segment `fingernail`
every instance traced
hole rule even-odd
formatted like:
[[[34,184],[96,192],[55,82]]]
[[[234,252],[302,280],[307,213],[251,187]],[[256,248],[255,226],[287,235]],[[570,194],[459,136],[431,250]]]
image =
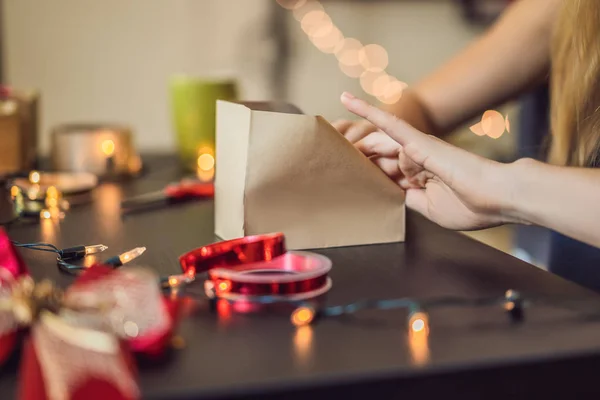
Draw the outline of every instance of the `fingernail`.
[[[355,95],[354,97],[351,93],[347,92],[343,92],[342,97],[343,98],[350,100],[355,99]]]

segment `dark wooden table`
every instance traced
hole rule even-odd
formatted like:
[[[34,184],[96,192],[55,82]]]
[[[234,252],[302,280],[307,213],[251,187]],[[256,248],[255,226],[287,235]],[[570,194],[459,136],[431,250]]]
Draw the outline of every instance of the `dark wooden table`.
[[[199,302],[195,312],[181,322],[179,332],[187,344],[163,365],[141,365],[140,384],[145,398],[175,399],[180,398],[324,398],[335,394],[349,398],[395,398],[446,396],[476,399],[531,395],[535,397],[600,393],[600,389],[593,379],[600,365],[600,323],[584,316],[580,310],[564,310],[548,306],[528,309],[525,324],[512,325],[502,309],[492,307],[483,309],[439,309],[430,314],[429,360],[424,363],[414,362],[407,343],[406,313],[399,311],[366,312],[348,320],[325,320],[314,326],[297,331],[286,316],[271,314],[217,316],[209,312],[205,303]],[[478,296],[501,295],[510,288],[529,294],[568,295],[595,298],[595,294],[459,234],[445,230],[409,212],[407,243],[319,250],[333,260],[333,288],[326,302],[333,305],[360,299],[411,296],[421,298],[445,295]],[[51,242],[61,247],[83,244],[104,243],[110,247],[110,255],[138,246],[145,246],[149,249],[136,263],[151,266],[162,274],[177,273],[177,257],[187,250],[213,242],[213,205],[211,201],[199,202],[120,219],[119,202],[123,197],[160,188],[180,175],[174,159],[167,157],[149,157],[149,173],[144,178],[124,183],[106,183],[96,189],[94,203],[72,209],[59,225],[48,224],[10,227],[9,232],[14,240]],[[52,255],[31,251],[22,251],[36,279],[48,277],[65,286],[73,279],[58,272]],[[0,376],[0,399],[14,398],[17,375],[13,365],[9,365]]]

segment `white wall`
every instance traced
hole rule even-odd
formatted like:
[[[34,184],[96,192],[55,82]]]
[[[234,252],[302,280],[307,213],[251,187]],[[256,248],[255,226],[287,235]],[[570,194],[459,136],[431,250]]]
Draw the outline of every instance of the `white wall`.
[[[43,97],[42,120],[42,148],[47,151],[49,129],[57,124],[72,121],[112,121],[130,124],[137,131],[137,142],[142,149],[163,150],[173,147],[169,109],[167,82],[170,75],[181,72],[199,74],[221,72],[243,65],[244,89],[249,97],[266,97],[257,55],[244,50],[244,44],[258,49],[265,8],[269,0],[5,0],[5,52],[7,81],[17,87],[40,89]]]
[[[265,39],[269,6],[274,0],[5,0],[6,64],[8,82],[19,87],[40,89],[43,96],[42,121],[42,149],[47,150],[49,129],[59,123],[78,121],[110,121],[126,123],[136,128],[138,146],[144,150],[170,150],[173,145],[167,86],[168,76],[181,72],[199,74],[227,70],[240,73],[244,97],[251,99],[269,98],[268,84],[269,43]],[[354,37],[365,43],[382,44],[390,53],[389,72],[410,84],[432,70],[471,41],[478,32],[464,24],[453,2],[415,1],[353,3],[327,2],[326,9],[345,35]],[[289,16],[293,50],[289,100],[307,112],[333,119],[346,114],[337,100],[344,89],[361,93],[357,80],[348,78],[339,71],[335,57],[321,53],[312,46],[294,19]],[[492,139],[477,138],[480,142]]]

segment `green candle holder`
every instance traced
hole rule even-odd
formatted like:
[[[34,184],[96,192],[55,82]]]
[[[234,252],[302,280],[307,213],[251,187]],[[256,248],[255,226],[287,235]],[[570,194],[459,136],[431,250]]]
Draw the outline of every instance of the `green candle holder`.
[[[170,90],[172,115],[179,157],[184,168],[191,171],[204,171],[210,167],[209,156],[215,157],[216,100],[236,101],[238,96],[237,82],[233,79],[214,79],[185,76],[178,75],[171,78],[170,83]],[[214,160],[212,167],[214,171]]]

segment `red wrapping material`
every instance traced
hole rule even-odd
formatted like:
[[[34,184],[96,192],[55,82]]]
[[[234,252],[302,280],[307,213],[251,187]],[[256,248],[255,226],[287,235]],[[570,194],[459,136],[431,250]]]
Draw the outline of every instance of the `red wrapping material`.
[[[48,324],[43,325],[34,320],[29,336],[25,338],[21,358],[19,390],[19,398],[26,400],[40,400],[52,398],[48,391],[48,384],[55,386],[55,381],[46,381],[44,376],[52,376],[58,372],[60,377],[68,380],[60,389],[67,388],[68,395],[60,398],[77,399],[109,399],[126,400],[139,398],[139,391],[135,382],[137,374],[132,353],[155,357],[160,356],[167,350],[170,338],[175,327],[175,321],[178,315],[178,301],[169,299],[159,294],[164,309],[159,312],[163,317],[166,313],[170,318],[161,317],[165,323],[152,326],[160,327],[132,340],[125,341],[105,332],[99,332],[103,337],[113,338],[106,343],[117,343],[117,347],[109,346],[110,351],[92,350],[94,342],[91,348],[70,339],[68,327],[70,323],[60,321],[59,328],[66,326],[66,330],[59,335],[54,335]],[[23,275],[29,275],[26,266],[4,230],[0,227],[0,282],[6,282]],[[83,290],[86,285],[91,285],[99,280],[106,279],[119,271],[103,266],[97,265],[90,268],[78,278],[71,288],[87,294],[90,290]],[[4,363],[15,350],[17,339],[28,332],[16,329],[0,336],[0,366]],[[36,342],[44,344],[45,364],[41,361]],[[57,368],[49,368],[53,371],[43,370],[43,365],[53,365],[58,357]],[[85,371],[100,371],[99,374],[86,375]],[[60,317],[52,314],[52,319],[62,321]],[[44,339],[42,342],[34,340],[36,336]],[[90,332],[95,332],[90,328],[86,328]],[[81,364],[86,368],[77,368]],[[60,371],[67,371],[61,376]],[[66,343],[61,337],[67,338]]]

